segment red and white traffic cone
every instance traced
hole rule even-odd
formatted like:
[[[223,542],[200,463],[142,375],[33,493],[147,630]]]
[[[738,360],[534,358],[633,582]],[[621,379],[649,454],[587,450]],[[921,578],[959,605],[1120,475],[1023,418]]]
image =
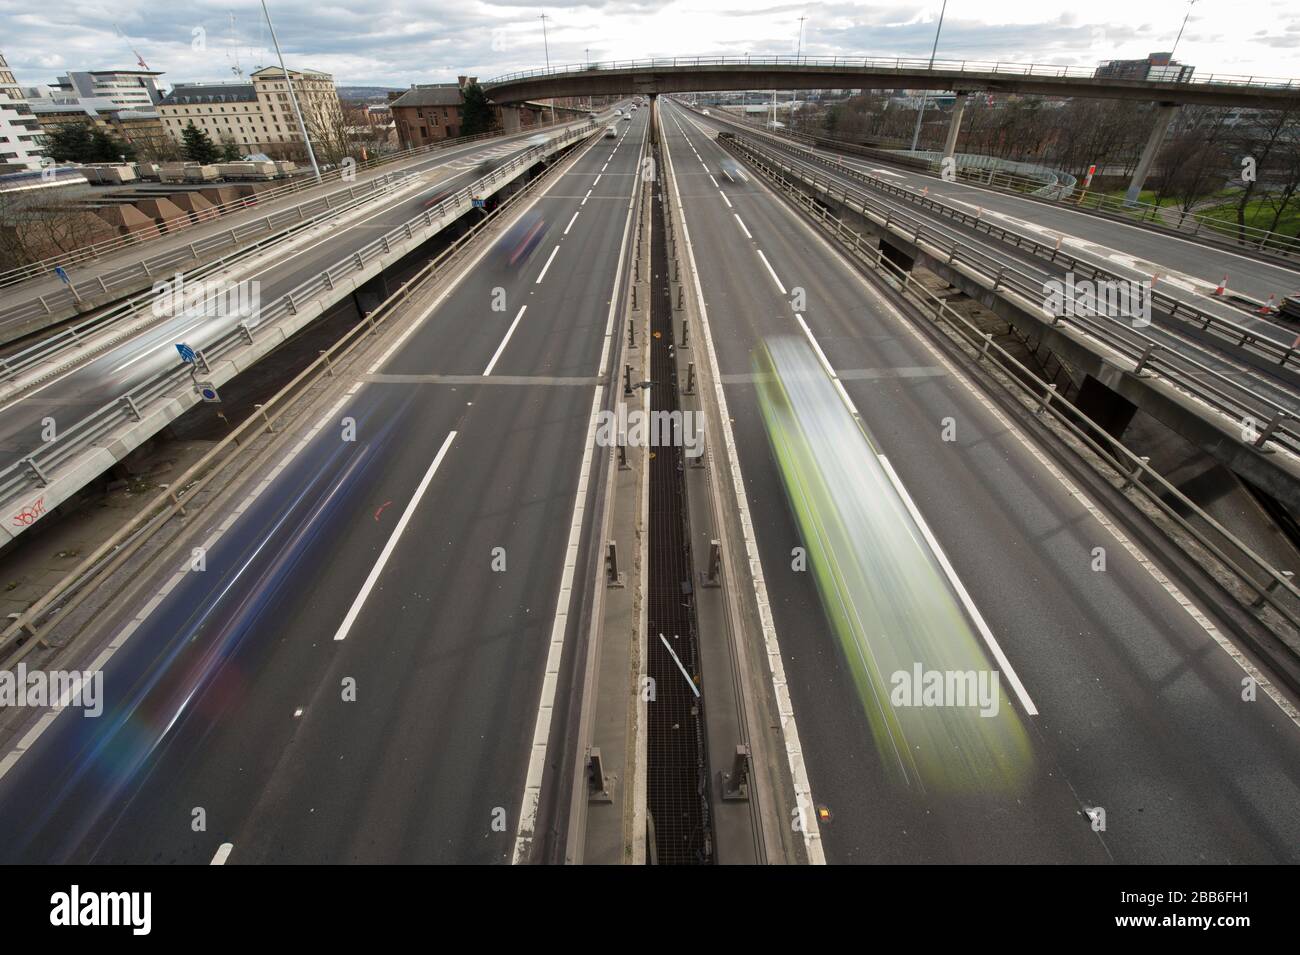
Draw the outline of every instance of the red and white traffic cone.
[[[1261,307],[1257,311],[1258,314],[1268,314],[1277,310],[1275,304],[1276,298],[1276,294],[1271,294],[1267,302]]]
[[[1228,280],[1228,275],[1226,274],[1211,295],[1218,296],[1224,296],[1225,291]]]

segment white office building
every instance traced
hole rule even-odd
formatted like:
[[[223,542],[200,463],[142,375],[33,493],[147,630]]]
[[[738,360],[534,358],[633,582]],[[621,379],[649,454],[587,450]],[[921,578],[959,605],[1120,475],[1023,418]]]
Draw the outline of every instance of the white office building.
[[[40,124],[23,95],[1,52],[0,54],[0,171],[34,170],[41,168],[41,135]]]
[[[100,99],[109,101],[114,107],[121,109],[140,109],[151,110],[162,101],[162,95],[157,86],[156,78],[163,75],[159,72],[143,70],[98,70],[94,71],[72,71],[58,78],[55,85],[47,88],[55,96],[64,100],[73,99]]]

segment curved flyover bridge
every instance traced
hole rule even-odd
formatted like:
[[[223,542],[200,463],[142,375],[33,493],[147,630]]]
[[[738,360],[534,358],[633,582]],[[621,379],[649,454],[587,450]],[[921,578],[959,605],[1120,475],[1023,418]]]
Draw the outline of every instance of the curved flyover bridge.
[[[1154,126],[1128,191],[1135,200],[1177,110],[1184,104],[1271,109],[1300,109],[1300,80],[1224,74],[1193,75],[1186,70],[1178,80],[1150,80],[1111,75],[1105,68],[977,61],[863,57],[745,57],[676,57],[570,65],[504,75],[483,84],[489,98],[500,104],[551,98],[612,94],[654,95],[692,92],[767,89],[918,89],[956,91],[944,155],[953,156],[968,92],[1030,93],[1039,95],[1137,100],[1157,103]]]

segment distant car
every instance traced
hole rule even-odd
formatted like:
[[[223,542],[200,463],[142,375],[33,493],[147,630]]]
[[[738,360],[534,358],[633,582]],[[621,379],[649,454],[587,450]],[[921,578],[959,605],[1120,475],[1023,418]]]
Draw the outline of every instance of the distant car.
[[[597,113],[593,111],[588,113],[588,117],[591,121],[597,119]]]
[[[633,104],[629,110],[635,112],[638,108],[637,104]]]
[[[536,134],[524,140],[525,146],[532,147],[544,145],[549,141],[549,137],[543,134]]]
[[[498,243],[496,250],[496,259],[501,268],[516,268],[526,261],[545,235],[546,223],[541,214],[535,211],[529,211],[522,216],[507,232]]]
[[[631,116],[630,111],[629,113],[625,115],[622,117],[624,121],[630,121],[632,117]]]
[[[615,108],[614,113],[617,116],[622,116],[622,110],[619,108]]]
[[[710,116],[710,112],[707,108],[702,110],[702,115],[706,116]]]
[[[604,134],[604,138],[617,138],[617,127],[614,125],[607,126]]]

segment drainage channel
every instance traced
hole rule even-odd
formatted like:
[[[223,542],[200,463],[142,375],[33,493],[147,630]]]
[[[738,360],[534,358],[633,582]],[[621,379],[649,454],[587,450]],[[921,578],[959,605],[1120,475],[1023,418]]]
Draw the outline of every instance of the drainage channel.
[[[686,463],[681,437],[672,307],[668,278],[667,250],[662,228],[652,229],[651,269],[654,280],[651,301],[651,381],[650,392],[651,424],[661,420],[672,422],[674,440],[649,447],[649,481],[647,631],[647,672],[653,681],[654,697],[647,707],[647,804],[651,821],[651,861],[660,864],[709,864],[713,858],[703,700],[697,689],[701,684],[693,570],[689,544],[687,502],[683,468]],[[655,185],[652,222],[663,222],[662,194]],[[665,430],[651,427],[650,433],[663,434]]]

